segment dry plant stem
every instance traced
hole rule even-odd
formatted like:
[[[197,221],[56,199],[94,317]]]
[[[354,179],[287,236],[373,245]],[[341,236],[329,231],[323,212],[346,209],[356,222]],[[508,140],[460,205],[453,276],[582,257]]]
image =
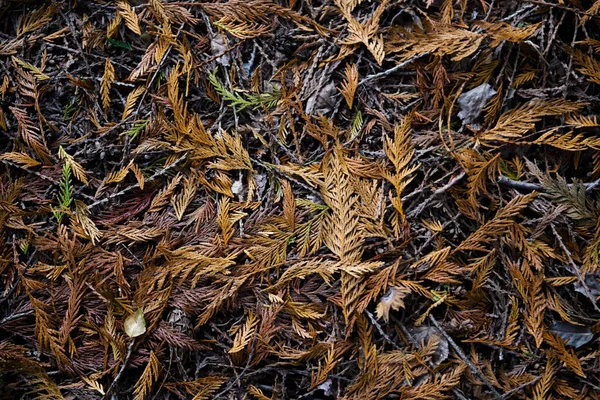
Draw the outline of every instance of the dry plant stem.
[[[552,8],[556,8],[571,12],[580,15],[588,16],[592,18],[600,18],[600,15],[580,10],[559,4],[554,4],[539,0],[524,0],[525,3],[535,4],[537,5],[546,6]]]
[[[17,314],[12,314],[4,318],[0,321],[0,326],[6,323],[19,318],[31,315],[33,314],[33,311],[25,311],[27,312],[15,313]]]
[[[591,293],[589,288],[585,282],[585,278],[582,274],[580,268],[576,264],[572,258],[571,253],[566,246],[563,241],[561,237],[555,229],[554,224],[550,224],[551,229],[561,248],[567,257],[572,268],[574,274],[577,276],[579,284],[582,286],[585,292],[585,295],[590,301],[596,310],[600,312],[600,307],[596,304],[596,299]]]
[[[400,320],[398,320],[395,316],[391,316],[392,320],[399,326],[401,330],[412,345],[417,349],[420,345]],[[470,400],[464,396],[461,390],[455,387],[451,390],[455,395],[457,399],[464,400]],[[432,369],[436,368],[432,361],[429,360],[427,363]]]
[[[478,378],[483,381],[493,394],[495,399],[502,399],[502,396],[489,381],[481,372],[478,368],[473,365],[468,358],[447,332],[443,328],[435,318],[431,315],[429,315],[429,319],[439,332],[446,338],[457,354],[465,363]]]
[[[133,353],[135,343],[135,339],[131,339],[127,349],[127,353],[122,365],[119,371],[115,377],[111,385],[106,391],[104,396],[104,400],[108,400],[109,398],[114,399],[119,399],[115,396],[109,397],[114,390],[115,390],[127,367],[130,359]]]
[[[430,53],[425,53],[412,57],[389,69],[376,74],[368,75],[357,84],[360,86],[374,79],[382,78],[399,70],[403,68],[411,63],[417,59],[424,56],[428,55]]]
[[[397,350],[403,351],[402,350],[385,332],[384,332],[382,327],[375,318],[372,314],[372,313],[367,310],[365,310],[366,315],[368,316],[371,322],[388,343],[389,343]]]
[[[105,203],[114,198],[118,197],[131,191],[139,187],[139,183],[129,186],[118,192],[110,195],[89,205],[88,208],[90,210],[99,205]],[[148,183],[153,181],[175,167],[176,165],[187,157],[187,155],[183,155],[176,160],[170,165],[156,173],[149,178],[144,181]]]
[[[502,397],[503,400],[505,399],[509,399],[509,398],[523,390],[525,388],[538,382],[538,381],[543,377],[539,376],[534,379],[518,386],[504,393]]]
[[[498,183],[504,186],[524,191],[532,191],[545,192],[546,188],[540,184],[518,181],[503,176],[499,176],[497,180]],[[589,183],[584,183],[586,193],[590,193],[597,187],[600,185],[600,179]],[[572,187],[572,184],[567,185]]]
[[[536,191],[541,192],[545,191],[543,185],[533,183],[518,181],[502,176],[499,176],[497,180],[498,183],[504,186],[515,189],[525,191]]]
[[[424,201],[415,209],[407,214],[407,217],[412,219],[417,218],[436,197],[444,193],[455,185],[466,176],[466,172],[462,171],[459,175],[451,179],[447,184],[440,188],[434,191],[431,196]]]

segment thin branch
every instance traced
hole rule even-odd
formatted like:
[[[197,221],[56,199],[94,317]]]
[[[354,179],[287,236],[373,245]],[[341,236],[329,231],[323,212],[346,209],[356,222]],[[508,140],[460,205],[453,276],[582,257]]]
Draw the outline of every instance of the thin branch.
[[[427,52],[412,57],[389,69],[376,74],[368,75],[357,84],[360,86],[371,80],[380,78],[386,76],[395,72],[403,68],[411,63],[417,59],[421,57],[430,54]]]
[[[139,187],[139,183],[129,186],[118,192],[110,195],[102,199],[95,202],[88,206],[88,209],[92,210],[91,209],[101,204],[105,203],[114,198],[118,197],[131,191]],[[187,154],[185,154],[179,158],[174,162],[170,165],[154,174],[149,178],[145,180],[145,184],[153,181],[159,177],[164,175],[167,172],[176,166],[181,161],[186,158]]]
[[[127,354],[119,371],[110,386],[105,393],[104,400],[108,400],[111,393],[116,388],[118,383],[122,377],[132,355],[135,342],[135,339],[132,339],[128,346]],[[119,398],[114,396],[113,396],[113,398]]]
[[[503,397],[489,381],[481,372],[478,368],[474,366],[468,358],[447,332],[443,328],[435,318],[431,315],[429,315],[429,319],[436,328],[446,339],[453,348],[457,354],[469,368],[479,379],[483,381],[493,394],[495,399],[502,399]]]

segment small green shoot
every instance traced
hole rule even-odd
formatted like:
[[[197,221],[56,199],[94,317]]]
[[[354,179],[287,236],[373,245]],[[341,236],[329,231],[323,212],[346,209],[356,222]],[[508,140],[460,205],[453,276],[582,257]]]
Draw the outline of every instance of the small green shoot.
[[[129,136],[131,140],[135,139],[138,135],[147,126],[149,122],[148,120],[140,120],[135,123],[135,124],[131,129],[123,133]]]
[[[18,244],[20,249],[24,255],[27,255],[29,249],[30,243],[30,242],[29,238],[23,238],[18,240]]]
[[[79,97],[75,97],[71,99],[71,101],[64,107],[63,112],[63,121],[67,121],[73,118],[73,117],[78,110],[79,108]]]
[[[59,206],[57,209],[52,208],[52,211],[58,223],[60,223],[66,212],[69,208],[73,200],[73,190],[71,176],[71,164],[67,161],[63,166],[62,176],[61,178],[59,192],[57,196],[57,199]]]
[[[351,135],[351,139],[355,139],[358,135],[363,126],[363,118],[362,114],[360,110],[356,109],[356,114],[352,122]]]
[[[132,46],[128,43],[110,38],[106,36],[106,40],[111,46],[128,50],[132,50]]]
[[[271,108],[275,106],[279,100],[281,95],[279,90],[274,90],[273,92],[258,94],[260,93],[249,93],[245,91],[236,90],[235,92],[230,91],[220,83],[216,76],[216,68],[208,77],[209,81],[221,98],[225,101],[229,103],[229,106],[234,107],[239,111],[248,108],[256,109],[262,106],[269,108]]]

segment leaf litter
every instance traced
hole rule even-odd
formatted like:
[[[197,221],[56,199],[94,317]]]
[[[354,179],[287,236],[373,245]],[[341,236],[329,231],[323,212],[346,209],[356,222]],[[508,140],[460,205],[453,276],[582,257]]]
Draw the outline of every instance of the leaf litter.
[[[598,375],[600,205],[600,129],[596,113],[600,100],[600,1],[462,1],[261,0],[209,2],[160,0],[43,2],[33,0],[0,2],[0,237],[0,280],[0,378],[5,398],[361,399],[495,399],[600,398]]]

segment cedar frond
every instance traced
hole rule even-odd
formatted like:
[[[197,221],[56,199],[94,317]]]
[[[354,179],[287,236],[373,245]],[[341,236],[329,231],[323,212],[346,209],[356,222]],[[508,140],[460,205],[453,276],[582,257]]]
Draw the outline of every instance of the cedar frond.
[[[245,323],[239,330],[236,335],[233,341],[233,345],[229,352],[230,354],[239,352],[245,349],[253,338],[255,331],[255,329],[259,321],[257,317],[253,313],[249,313]]]
[[[41,165],[40,161],[35,160],[25,153],[19,152],[7,152],[0,155],[0,159],[10,161],[21,165],[25,168],[29,168]]]
[[[402,28],[395,28],[386,40],[385,46],[386,52],[402,54],[398,62],[404,62],[414,57],[426,54],[430,54],[438,56],[448,55],[452,55],[451,61],[459,61],[468,57],[478,50],[486,35],[455,27],[451,25],[437,23],[426,28],[426,30],[417,30],[410,32]]]
[[[597,150],[600,149],[600,138],[596,137],[589,137],[584,133],[575,134],[574,131],[569,131],[565,133],[558,133],[559,129],[551,129],[537,139],[531,142],[532,144],[547,145],[568,151],[583,151],[589,149],[593,149]]]
[[[294,176],[298,176],[311,186],[316,188],[317,187],[324,185],[324,180],[325,178],[322,172],[319,171],[317,164],[312,164],[308,166],[295,165],[290,163],[286,165],[277,165],[265,163],[268,166],[278,170],[286,174]]]
[[[154,42],[149,45],[144,54],[141,60],[137,66],[133,69],[129,75],[126,80],[130,82],[134,82],[144,77],[156,69],[156,64],[155,60],[158,50],[159,42]]]
[[[257,400],[271,400],[271,397],[266,396],[260,389],[253,385],[248,386],[248,393],[252,396]]]
[[[600,219],[597,219],[593,237],[587,245],[584,250],[582,273],[593,274],[598,269],[600,258]]]
[[[14,56],[12,56],[12,61],[16,64],[27,70],[28,70],[33,73],[33,74],[38,81],[44,81],[50,79],[50,77],[42,72],[39,68],[36,67],[31,64],[24,61]]]
[[[496,250],[494,249],[484,256],[479,258],[471,259],[469,266],[475,276],[473,280],[472,286],[474,290],[481,289],[485,283],[488,277],[491,272],[497,261]]]
[[[541,378],[536,384],[533,389],[533,400],[544,400],[548,398],[548,394],[552,387],[555,380],[556,367],[554,364],[554,360],[550,356],[546,363],[546,365]]]
[[[133,226],[118,226],[111,230],[110,234],[106,233],[106,240],[107,244],[116,243],[123,243],[129,241],[140,243],[151,241],[161,236],[165,231],[159,227],[153,227],[145,229],[143,228],[137,228]]]
[[[535,99],[529,102],[502,114],[494,127],[486,131],[480,136],[480,140],[486,144],[493,142],[501,142],[510,143],[517,142],[522,139],[525,134],[534,129],[536,123],[541,121],[542,117],[562,115],[580,111],[584,106],[584,104],[560,99],[542,100]]]
[[[220,274],[229,274],[228,268],[234,264],[231,258],[211,257],[212,253],[201,246],[184,246],[172,251],[164,251],[167,262],[168,270],[162,271],[157,273],[158,276],[169,277],[173,279],[177,279],[181,282],[189,282],[193,289],[202,277],[211,277]],[[236,255],[234,253],[231,257]]]
[[[536,165],[527,160],[527,165],[532,174],[539,180],[546,189],[550,197],[559,204],[567,207],[566,212],[569,218],[579,221],[590,221],[596,219],[597,214],[586,193],[585,186],[580,183],[574,183],[569,185],[562,175],[554,179],[540,171]]]
[[[144,190],[145,179],[142,171],[137,164],[131,164],[130,169],[133,172],[136,179],[138,183],[140,190]]]
[[[554,351],[553,352],[560,361],[569,369],[579,376],[585,378],[586,376],[581,365],[579,358],[572,349],[567,349],[564,341],[559,337],[548,331],[543,332],[544,341],[550,345]]]
[[[59,3],[54,3],[42,7],[29,13],[18,21],[17,32],[17,39],[27,34],[35,31],[45,26],[52,21],[52,18],[58,10],[60,6]]]
[[[570,125],[577,128],[590,127],[595,127],[600,126],[597,119],[597,115],[590,116],[576,115],[572,115],[565,119],[565,124]]]
[[[182,219],[187,208],[194,198],[197,188],[197,182],[192,178],[184,178],[183,188],[181,194],[172,198],[171,203],[175,211],[176,216],[178,220]]]
[[[471,150],[468,150],[460,154],[467,170],[468,182],[467,186],[468,194],[468,199],[474,207],[477,205],[477,197],[482,193],[486,192],[488,179],[492,183],[496,183],[496,178],[499,172],[500,162],[500,153],[488,159]]]
[[[176,382],[167,382],[163,387],[173,393],[179,398],[185,398],[187,394],[193,397],[194,400],[209,400],[212,394],[220,388],[227,380],[227,378],[220,376],[207,376],[190,381]]]
[[[104,73],[102,77],[100,85],[100,91],[102,99],[102,103],[106,112],[110,104],[110,88],[116,77],[114,68],[108,57],[105,60],[105,66]]]
[[[60,223],[64,215],[68,210],[73,200],[73,189],[71,177],[71,163],[65,162],[62,169],[62,175],[61,179],[59,183],[59,191],[57,195],[58,209],[52,209],[53,213],[58,222]]]
[[[286,180],[280,180],[283,191],[283,214],[292,232],[295,230],[295,216],[296,204],[292,188],[290,183]]]
[[[129,94],[126,100],[125,107],[121,119],[123,120],[129,116],[133,111],[136,104],[139,99],[146,90],[143,86],[138,86]]]
[[[395,192],[395,197],[391,192],[389,195],[391,203],[394,208],[395,212],[393,223],[393,227],[396,235],[398,235],[400,230],[400,224],[404,217],[404,212],[401,197],[403,191],[414,178],[411,175],[421,166],[412,162],[415,151],[411,143],[411,129],[412,113],[405,117],[400,126],[394,126],[394,138],[386,136],[384,142],[384,150],[386,155],[393,165],[395,172],[385,171],[382,176],[389,181],[394,186]]]
[[[227,197],[223,197],[219,203],[217,220],[223,236],[223,241],[226,246],[234,235],[233,223],[230,217],[230,199]]]
[[[547,306],[547,302],[543,292],[543,279],[537,278],[530,283],[528,290],[529,297],[525,299],[526,308],[525,321],[525,325],[534,338],[538,349],[542,342],[542,334],[545,329],[543,324],[545,312],[544,312]]]
[[[148,362],[142,374],[138,380],[135,384],[133,393],[134,397],[134,400],[144,400],[151,390],[154,385],[158,380],[161,370],[160,362],[156,355],[154,351],[151,351],[149,357]]]
[[[148,212],[155,212],[159,211],[167,205],[182,178],[182,176],[178,174],[173,178],[171,180],[168,184],[163,187],[153,199],[150,205]]]
[[[288,19],[292,21],[302,29],[311,29],[307,26],[312,26],[319,31],[319,26],[311,19],[296,12],[288,8],[267,0],[231,0],[226,3],[217,4],[206,2],[202,4],[202,8],[210,15],[220,18],[227,17],[240,22],[246,22],[251,24],[270,23],[270,19],[272,15],[276,15],[284,19]]]
[[[102,234],[91,219],[89,217],[90,212],[87,206],[82,202],[77,200],[75,201],[76,211],[75,216],[77,220],[93,244],[96,244],[102,236]]]
[[[241,39],[252,39],[267,34],[271,28],[262,24],[246,22],[242,22],[230,17],[226,16],[212,23],[213,25],[225,31],[235,37]]]
[[[325,165],[325,184],[321,190],[324,202],[331,208],[325,223],[325,228],[327,232],[325,239],[325,244],[341,261],[350,263],[359,261],[362,253],[361,245],[362,239],[359,229],[359,216],[357,212],[358,197],[354,195],[353,189],[350,184],[350,177],[343,169],[341,160],[336,156],[330,156]]]
[[[16,106],[10,106],[9,108],[17,120],[18,126],[18,132],[24,141],[36,154],[39,158],[45,161],[49,161],[49,152],[45,143],[45,141],[39,129],[31,120],[26,109]]]
[[[518,74],[513,81],[512,86],[514,88],[518,88],[524,84],[535,79],[536,75],[539,71],[535,70],[530,70],[532,71],[528,71]]]
[[[106,27],[106,37],[109,38],[114,38],[116,35],[118,31],[121,20],[121,15],[120,13],[116,13],[114,18],[112,18],[109,22]]]
[[[340,88],[338,89],[342,94],[349,108],[352,109],[353,102],[356,90],[358,86],[358,72],[356,64],[347,64],[345,71],[345,79],[342,83]]]
[[[138,35],[142,34],[139,24],[139,21],[134,9],[125,1],[118,1],[117,4],[120,13],[125,21],[126,26],[134,33]]]
[[[123,181],[128,174],[130,170],[130,165],[128,165],[120,170],[111,172],[105,179],[103,183],[105,185],[107,185],[113,183],[118,183],[122,181]]]
[[[479,26],[486,30],[492,40],[490,44],[490,48],[496,48],[505,41],[516,43],[521,43],[534,34],[542,25],[542,23],[533,24],[528,26],[518,27],[513,26],[503,21],[494,22],[482,21],[476,21],[475,25]]]
[[[75,178],[86,185],[90,184],[89,183],[86,173],[83,167],[70,155],[66,152],[62,146],[59,146],[59,150],[58,153],[59,159],[64,160],[67,164],[68,162]]]
[[[506,231],[514,222],[514,218],[519,215],[522,210],[526,208],[529,203],[536,197],[537,192],[526,195],[519,195],[514,198],[504,207],[497,212],[494,218],[483,225],[460,244],[454,251],[467,251],[471,250],[478,251],[487,251],[484,246],[497,240],[499,235],[503,235]]]
[[[336,366],[340,360],[336,358],[336,354],[334,346],[331,346],[328,351],[325,357],[321,360],[319,360],[318,365],[317,371],[311,374],[311,382],[310,386],[308,390],[311,390],[326,381],[329,374]]]
[[[313,274],[319,274],[325,282],[329,282],[333,273],[335,272],[336,268],[335,269],[336,264],[334,261],[317,258],[317,259],[301,261],[289,266],[279,278],[276,284],[269,289],[273,290],[282,286],[295,279],[305,279]]]
[[[577,67],[577,71],[585,75],[587,80],[591,82],[596,84],[600,84],[600,62],[596,59],[588,55],[577,49],[572,48],[568,48],[567,51],[572,57],[574,63]]]
[[[355,19],[350,13],[348,7],[339,0],[335,0],[336,4],[342,12],[344,17],[348,22],[348,28],[349,36],[339,42],[344,45],[354,45],[360,43],[364,44],[374,57],[376,62],[381,65],[385,56],[383,35],[376,35],[379,28],[379,20],[388,3],[388,0],[382,1],[369,20],[362,24]]]

